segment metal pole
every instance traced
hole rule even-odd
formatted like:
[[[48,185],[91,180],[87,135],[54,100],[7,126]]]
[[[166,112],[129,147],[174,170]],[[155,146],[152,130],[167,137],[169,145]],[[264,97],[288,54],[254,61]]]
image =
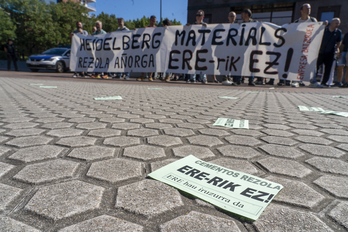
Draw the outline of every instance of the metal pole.
[[[162,0],[160,0],[160,26],[162,26]]]

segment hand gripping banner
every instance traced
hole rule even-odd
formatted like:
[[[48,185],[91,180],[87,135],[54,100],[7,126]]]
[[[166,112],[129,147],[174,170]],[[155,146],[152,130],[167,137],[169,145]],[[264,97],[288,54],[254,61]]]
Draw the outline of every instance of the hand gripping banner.
[[[93,36],[74,35],[72,43],[70,66],[72,71],[103,72],[162,72],[196,74],[202,73],[207,74],[239,76],[251,76],[280,79],[308,81],[314,73],[318,54],[325,26],[321,23],[296,23],[279,26],[269,23],[221,24],[210,24],[206,26],[199,25],[185,26],[171,26],[164,28],[143,28],[125,32],[113,32],[108,34]]]

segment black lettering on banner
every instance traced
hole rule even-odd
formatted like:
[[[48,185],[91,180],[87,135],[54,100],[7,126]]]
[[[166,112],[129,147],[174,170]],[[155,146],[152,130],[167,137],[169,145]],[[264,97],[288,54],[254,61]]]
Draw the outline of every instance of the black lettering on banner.
[[[278,28],[276,31],[275,29],[274,36],[280,40],[282,42],[279,44],[274,43],[272,44],[276,47],[280,47],[284,45],[285,44],[285,40],[283,36],[282,35],[278,35],[278,32],[284,31],[282,32],[287,32],[287,29],[285,28]]]
[[[121,68],[127,68],[127,56],[122,56],[121,59]]]
[[[136,43],[139,43],[138,38],[142,35],[138,34],[134,34],[133,36],[132,34],[132,49],[135,49],[140,48],[140,45],[136,45]]]
[[[132,67],[133,65],[133,56],[129,56],[128,59],[128,63],[127,61],[128,67]]]
[[[86,50],[88,51],[92,50],[91,49],[90,43],[91,39],[87,39],[85,40],[86,44]]]
[[[258,63],[259,61],[259,60],[254,58],[254,55],[261,55],[264,53],[261,51],[257,50],[253,50],[250,54],[250,60],[249,67],[249,71],[254,73],[256,72],[260,72],[260,69],[257,69],[253,67],[254,65],[254,63]]]
[[[86,68],[84,67],[86,66],[82,65],[82,61],[86,59],[86,56],[84,59],[81,57],[79,57],[78,69],[79,68]]]
[[[123,43],[123,50],[128,50],[130,47],[129,43],[130,39],[130,37],[126,35],[124,35],[122,39]],[[128,39],[127,41],[125,40]]]
[[[223,45],[223,41],[218,42],[215,40],[220,39],[223,37],[221,36],[216,35],[220,32],[224,32],[226,30],[224,29],[216,29],[213,34],[212,43],[212,45]]]
[[[147,64],[148,64],[146,59],[145,61],[144,58],[145,58],[149,55],[144,54],[146,55],[142,56],[141,63],[142,67],[145,68],[146,68]]]
[[[119,57],[116,57],[114,67],[115,69],[117,65],[117,68],[120,68],[119,59]]]
[[[140,69],[139,60],[140,62],[140,57],[141,56],[137,55],[135,57],[135,68],[139,67]]]
[[[277,57],[274,60],[270,62],[267,62],[265,63],[269,65],[265,68],[264,73],[267,74],[273,75],[278,74],[277,68],[275,71],[267,71],[275,65],[279,65],[279,63],[277,62],[281,55],[282,54],[278,52],[274,52],[268,51],[265,53],[268,55],[274,55]]]
[[[109,42],[106,41],[112,40],[112,37],[109,37],[104,39],[103,50],[111,50]]]
[[[196,35],[194,30],[190,30],[190,32],[189,32],[186,44],[187,47],[189,44],[190,40],[192,40],[192,46],[196,46]]]
[[[193,54],[191,50],[184,50],[183,53],[182,69],[186,70],[184,69],[186,68],[185,64],[187,64],[188,69],[191,70],[192,70],[192,66],[191,66],[189,61],[192,59]],[[186,54],[189,54],[189,57],[186,57]]]
[[[86,50],[86,48],[85,39],[80,38],[80,51],[81,51],[83,47],[84,49],[82,50]]]
[[[211,174],[203,172],[202,172],[200,173],[193,178],[195,178],[199,180],[202,180]]]
[[[198,66],[199,61],[200,62],[204,62],[207,60],[203,58],[202,58],[199,57],[200,52],[201,53],[208,53],[208,50],[207,49],[203,49],[201,50],[197,50],[196,55],[195,71],[196,70],[207,70],[207,67],[205,66],[202,67]]]
[[[248,37],[247,37],[245,45],[247,46],[249,45],[249,41],[252,40],[252,44],[254,47],[257,43],[256,37],[257,31],[258,30],[254,27],[252,27],[249,32]]]
[[[266,30],[266,28],[265,27],[261,27],[261,32],[259,44],[260,45],[270,46],[272,44],[269,42],[263,42],[262,40],[264,33]]]
[[[95,50],[95,41],[98,39],[96,38],[92,41],[93,49],[91,50]]]
[[[147,33],[144,33],[143,36],[143,40],[141,49],[144,49],[145,48],[145,44],[148,50],[150,47],[149,43],[151,40],[151,35]]]
[[[246,189],[240,193],[242,195],[249,198],[259,201],[267,203],[274,197],[274,194],[270,194],[266,192],[255,190],[257,189],[248,188]],[[269,196],[268,198],[264,198],[267,196]]]
[[[244,37],[245,29],[244,27],[247,25],[243,24],[242,27],[242,29],[240,39],[239,45],[242,46],[244,41]]]
[[[96,42],[96,51],[101,51],[103,47],[103,39],[98,39]],[[99,48],[98,46],[99,44]]]
[[[189,171],[184,174],[189,175],[192,177],[196,176],[194,175],[201,172],[201,171],[197,169],[193,169]]]
[[[179,60],[180,59],[175,59],[173,58],[173,54],[180,54],[180,51],[176,50],[172,50],[174,51],[170,51],[169,57],[168,68],[171,69],[179,69],[179,66],[174,66],[173,67],[172,62],[178,62]]]
[[[230,40],[235,47],[237,44],[237,43],[234,38],[234,37],[238,35],[238,30],[234,28],[231,28],[229,31],[226,41],[226,46],[229,46]],[[232,30],[234,33],[235,34],[231,34]]]
[[[157,32],[159,33],[155,33],[153,36],[152,41],[152,48],[156,49],[157,48],[160,46],[161,42],[160,40],[155,40],[156,35],[157,36],[161,36],[161,33]],[[155,46],[156,43],[157,46]]]
[[[182,46],[184,43],[186,32],[184,29],[180,34],[178,29],[177,31],[176,29],[175,36],[175,46],[179,45],[178,44],[178,37],[181,36],[182,36],[180,45]]]
[[[210,33],[212,31],[209,29],[202,29],[197,31],[202,34],[204,34],[202,36],[202,40],[201,45],[202,47],[205,43],[205,35],[206,33]]]
[[[93,68],[94,58],[95,57],[89,57],[90,60],[88,68]]]
[[[223,181],[223,179],[219,177],[215,177],[211,179],[206,183],[214,185],[215,187],[219,182]]]
[[[120,47],[115,47],[117,37],[115,37],[113,41],[113,48],[111,49],[116,50],[120,50]]]
[[[152,54],[150,54],[149,61],[149,68],[152,64],[152,67],[155,67],[155,62],[154,55]]]
[[[232,66],[235,70],[236,72],[237,70],[237,69],[235,65],[240,59],[240,57],[238,57],[234,62],[234,58],[236,57],[231,57],[231,63],[230,61],[229,71],[232,71]]]
[[[218,70],[220,66],[220,62],[226,62],[226,60],[221,58],[218,58],[218,62],[217,69]]]

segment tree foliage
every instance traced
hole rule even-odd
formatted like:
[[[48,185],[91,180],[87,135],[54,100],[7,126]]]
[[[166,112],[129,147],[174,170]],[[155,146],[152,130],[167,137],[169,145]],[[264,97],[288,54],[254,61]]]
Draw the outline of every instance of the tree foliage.
[[[8,39],[15,39],[16,36],[15,31],[16,27],[13,22],[12,22],[10,17],[7,12],[6,12],[2,9],[0,9],[0,29],[1,27],[0,34],[0,39],[1,43],[5,43]]]

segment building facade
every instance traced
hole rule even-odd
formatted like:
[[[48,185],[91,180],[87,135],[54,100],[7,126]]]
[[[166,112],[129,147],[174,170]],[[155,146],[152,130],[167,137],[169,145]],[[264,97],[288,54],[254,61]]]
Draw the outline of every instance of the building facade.
[[[233,11],[237,13],[237,20],[241,22],[240,14],[242,10],[247,8],[252,11],[252,18],[264,22],[271,22],[280,25],[292,22],[301,17],[300,8],[303,4],[307,3],[311,4],[311,16],[317,18],[319,22],[327,20],[330,22],[332,18],[337,17],[341,18],[341,24],[340,28],[344,34],[348,32],[348,14],[343,11],[348,9],[348,0],[268,0],[188,0],[188,22],[192,24],[195,20],[195,15],[198,9],[204,10],[205,14],[205,23],[227,23],[228,21],[227,17],[229,12]]]

